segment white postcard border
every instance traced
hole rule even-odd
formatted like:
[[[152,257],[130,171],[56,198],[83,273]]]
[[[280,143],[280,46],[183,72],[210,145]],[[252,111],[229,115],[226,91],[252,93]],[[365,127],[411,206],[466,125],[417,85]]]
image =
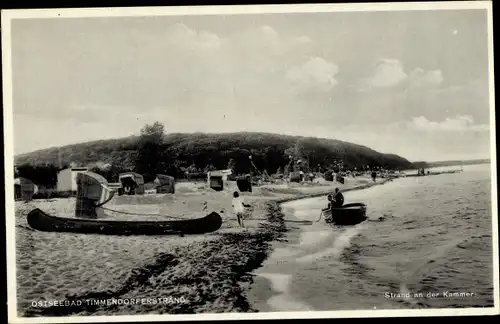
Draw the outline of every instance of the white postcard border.
[[[159,321],[226,320],[261,319],[348,318],[385,317],[407,317],[491,315],[500,313],[499,297],[498,218],[496,165],[496,142],[494,88],[493,30],[492,1],[450,1],[446,2],[335,4],[267,5],[175,7],[90,8],[54,9],[2,10],[2,48],[4,111],[4,145],[6,216],[8,295],[8,307],[9,323],[71,323]],[[8,215],[15,215],[13,183],[14,152],[13,147],[12,71],[11,60],[11,20],[34,18],[57,19],[91,17],[123,17],[185,15],[226,15],[282,13],[304,13],[378,11],[431,10],[453,10],[456,9],[486,9],[488,14],[490,110],[492,205],[493,257],[494,281],[494,308],[435,309],[410,310],[375,310],[294,312],[242,313],[207,314],[185,315],[151,315],[48,317],[37,317],[31,318],[19,317],[17,313],[16,278],[15,219]]]

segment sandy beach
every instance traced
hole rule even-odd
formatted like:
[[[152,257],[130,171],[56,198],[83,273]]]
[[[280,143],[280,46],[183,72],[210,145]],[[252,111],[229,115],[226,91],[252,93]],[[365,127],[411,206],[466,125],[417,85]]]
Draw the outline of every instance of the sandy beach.
[[[271,251],[273,241],[280,240],[289,225],[285,221],[280,203],[296,199],[325,195],[338,187],[344,191],[360,189],[383,183],[387,179],[379,179],[374,183],[367,177],[347,178],[345,183],[269,185],[255,187],[252,193],[241,193],[245,201],[253,206],[253,212],[250,218],[245,220],[245,228],[239,227],[231,212],[231,195],[233,187],[218,193],[207,189],[201,184],[179,183],[174,195],[118,196],[104,206],[110,209],[138,214],[128,215],[106,211],[106,217],[112,219],[165,219],[165,215],[190,218],[202,217],[206,212],[202,210],[206,202],[208,211],[216,211],[223,217],[222,228],[214,233],[181,237],[173,236],[127,236],[81,235],[66,233],[49,233],[33,231],[26,223],[26,215],[32,208],[39,208],[55,216],[73,217],[75,199],[34,200],[28,203],[16,202],[16,245],[18,312],[20,316],[52,316],[130,314],[182,314],[212,312],[255,312],[246,296],[253,279],[252,271],[259,268]],[[34,307],[34,303],[41,301],[62,300],[88,300],[133,299],[138,298],[156,300],[145,304],[121,304],[76,303],[70,307],[64,306]]]

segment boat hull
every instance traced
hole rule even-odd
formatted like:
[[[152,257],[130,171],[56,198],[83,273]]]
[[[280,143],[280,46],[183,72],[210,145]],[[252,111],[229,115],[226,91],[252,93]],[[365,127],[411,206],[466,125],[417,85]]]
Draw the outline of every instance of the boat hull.
[[[352,203],[344,205],[340,208],[326,208],[322,210],[327,223],[332,223],[336,225],[355,225],[361,223],[367,219],[366,212],[366,205],[362,203]]]
[[[101,220],[70,218],[55,217],[48,214],[37,208],[31,211],[27,217],[27,222],[33,229],[46,232],[63,232],[93,234],[118,235],[169,235],[192,234],[203,234],[216,231],[222,226],[222,217],[214,211],[204,217],[196,219],[177,220],[169,221],[131,221]]]

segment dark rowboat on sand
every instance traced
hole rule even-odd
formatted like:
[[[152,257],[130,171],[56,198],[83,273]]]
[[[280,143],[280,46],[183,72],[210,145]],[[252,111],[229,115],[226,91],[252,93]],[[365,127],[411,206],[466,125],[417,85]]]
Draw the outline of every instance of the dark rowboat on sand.
[[[172,235],[195,234],[203,234],[216,231],[222,226],[222,218],[218,213],[213,212],[201,218],[193,219],[165,221],[136,221],[104,220],[56,217],[49,215],[37,208],[31,211],[27,217],[27,222],[33,229],[46,232],[63,232],[93,234],[122,235]]]
[[[336,225],[355,225],[361,223],[367,219],[366,214],[366,205],[362,203],[349,203],[351,204],[346,204],[339,208],[326,208],[322,210],[324,216],[327,223],[332,223]]]

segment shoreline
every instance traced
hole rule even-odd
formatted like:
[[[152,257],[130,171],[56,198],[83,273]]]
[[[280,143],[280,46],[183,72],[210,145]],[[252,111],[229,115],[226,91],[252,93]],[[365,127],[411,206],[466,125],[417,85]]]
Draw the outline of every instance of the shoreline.
[[[270,208],[270,211],[276,213],[276,217],[281,221],[280,227],[284,229],[273,240],[268,242],[266,251],[261,251],[266,255],[263,259],[251,269],[249,274],[241,274],[246,279],[250,279],[250,282],[245,282],[248,288],[243,292],[245,300],[248,305],[248,310],[255,312],[260,312],[252,307],[247,297],[250,290],[250,287],[258,276],[254,272],[260,268],[261,268],[265,260],[270,256],[273,251],[273,247],[272,245],[273,241],[280,241],[289,231],[286,225],[286,221],[281,206],[283,203],[305,199],[319,197],[328,195],[332,190],[327,191],[317,192],[314,193],[299,195],[293,197],[279,198],[268,202],[268,204],[273,204],[275,208]],[[345,192],[361,190],[388,183],[395,179],[383,179],[382,181],[362,184],[341,190]],[[274,286],[270,281],[269,284],[269,288],[273,287],[279,290],[279,288]],[[258,278],[258,280],[267,280],[264,278]],[[273,217],[272,215],[268,215],[268,217]]]
[[[258,312],[264,311],[269,312],[273,311],[269,303],[280,305],[286,304],[292,307],[297,311],[308,311],[312,310],[310,306],[297,300],[290,299],[287,294],[287,290],[285,282],[290,279],[289,275],[270,273],[261,273],[257,272],[262,268],[262,265],[252,271],[253,278],[252,287],[247,293],[251,293],[253,301],[252,306],[256,307],[261,310],[255,310]],[[276,201],[281,209],[282,204],[289,202],[312,198],[321,197],[331,193],[329,192],[316,193],[290,198],[284,198]],[[382,181],[369,183],[356,186],[342,190],[342,192],[357,191],[367,189],[378,185],[382,185],[392,181],[394,179],[382,179]],[[278,242],[277,246],[270,246],[269,257],[275,249],[281,249],[283,248]],[[287,233],[283,233],[288,237],[282,241],[289,242],[290,233],[287,228]],[[270,297],[266,300],[255,299],[257,297],[263,297],[264,295]],[[255,286],[256,282],[260,283]],[[293,238],[298,240],[298,237]],[[264,261],[268,259],[267,257]]]
[[[291,197],[283,198],[275,200],[274,201],[280,204],[286,203],[287,202],[299,200],[304,199],[319,197],[328,195],[331,191],[332,190],[328,191],[327,191],[301,195],[295,197]],[[390,182],[394,180],[393,178],[384,178],[384,179],[378,182],[374,182],[363,184],[349,188],[341,189],[341,192],[345,193],[346,192],[361,190],[373,187],[373,186],[382,185],[388,182]]]
[[[393,224],[384,224],[376,230],[360,226],[360,232],[355,230],[349,233],[349,229],[344,228],[335,238],[334,243],[326,247],[322,245],[321,237],[328,229],[297,227],[287,234],[287,243],[278,243],[274,245],[276,252],[267,259],[264,266],[255,271],[256,277],[250,293],[251,301],[258,308],[259,312],[300,311],[308,310],[321,311],[331,310],[329,305],[316,296],[333,296],[336,292],[352,288],[351,299],[342,300],[342,306],[339,310],[353,310],[360,305],[355,301],[361,285],[368,292],[364,301],[368,307],[399,309],[401,305],[393,304],[385,305],[384,300],[374,301],[370,299],[381,284],[396,283],[396,286],[389,286],[397,292],[407,284],[416,289],[428,278],[433,278],[434,270],[444,276],[434,275],[444,281],[448,278],[441,268],[432,268],[455,262],[459,257],[445,258],[450,253],[467,253],[468,249],[480,249],[481,243],[475,241],[483,237],[491,238],[491,228],[476,226],[483,234],[474,238],[474,243],[466,247],[463,242],[472,242],[453,238],[441,241],[440,236],[449,233],[433,230],[439,226],[456,225],[455,220],[460,213],[448,213],[449,219],[437,223],[423,223],[421,232],[412,224],[420,220],[418,212],[401,209],[414,192],[425,192],[428,187],[421,187],[419,182],[405,182],[391,185],[384,189],[375,189],[369,193],[364,191],[354,195],[358,198],[367,197],[368,203],[375,208],[378,215],[387,211],[394,212],[402,216]],[[392,251],[393,245],[384,246],[386,235],[396,227],[408,232],[408,237],[415,237],[420,245],[414,252],[423,254],[421,263],[405,262],[399,263],[398,259],[385,256],[388,250]],[[315,215],[309,212],[310,208],[317,210],[323,199],[317,199],[282,205],[288,218],[310,219]],[[475,306],[474,302],[462,304],[449,302],[447,307],[488,307],[493,304],[491,297],[486,297]],[[387,194],[398,197],[396,191],[409,189],[397,203],[388,201],[388,205],[384,204],[385,200],[378,203],[380,195]],[[404,307],[421,306],[430,308],[441,307],[431,300],[402,306]],[[406,244],[404,235],[390,240],[395,245]],[[324,290],[317,283],[326,284],[331,278],[334,282],[335,288],[331,290],[326,285]],[[369,248],[377,245],[376,251],[363,253],[363,248]],[[429,182],[434,188],[441,188],[441,181]],[[489,295],[487,280],[479,282]],[[456,181],[448,177],[444,182],[451,187]],[[458,264],[454,274],[463,274],[463,269]],[[379,268],[381,264],[393,266],[387,268],[387,273]],[[345,249],[341,243],[355,238]],[[401,280],[397,268],[402,273],[406,271],[408,275]],[[309,258],[303,268],[300,264],[302,258]],[[370,269],[374,272],[373,276],[364,277]],[[346,283],[360,281],[346,289]],[[463,230],[470,230],[465,220]],[[315,257],[324,258],[321,262],[317,262]],[[427,247],[428,243],[434,241],[434,245]],[[318,268],[325,272],[316,274]],[[319,289],[309,289],[310,284]],[[340,252],[333,252],[338,245]],[[395,255],[400,255],[400,251],[394,251]],[[409,249],[401,248],[401,250],[412,250],[413,246]],[[348,191],[358,190],[359,186]],[[309,240],[309,236],[317,238]],[[418,204],[419,200],[411,202]],[[428,264],[433,264],[429,270]]]
[[[284,202],[324,196],[331,192],[333,186],[326,186],[324,190],[318,190],[310,193],[296,194],[285,197],[266,197],[255,214],[261,214],[266,220],[259,220],[248,228],[241,229],[229,228],[229,232],[222,230],[191,244],[176,246],[156,254],[132,269],[120,284],[111,289],[96,289],[65,295],[66,300],[151,298],[160,294],[164,298],[183,299],[184,303],[140,305],[85,305],[66,307],[29,308],[18,311],[27,317],[48,316],[70,316],[145,314],[181,314],[235,312],[256,312],[247,297],[255,276],[254,271],[260,268],[273,250],[272,242],[281,240],[289,230],[281,206]],[[352,184],[341,191],[345,192],[364,189],[392,181],[392,179],[382,179],[377,182]]]

